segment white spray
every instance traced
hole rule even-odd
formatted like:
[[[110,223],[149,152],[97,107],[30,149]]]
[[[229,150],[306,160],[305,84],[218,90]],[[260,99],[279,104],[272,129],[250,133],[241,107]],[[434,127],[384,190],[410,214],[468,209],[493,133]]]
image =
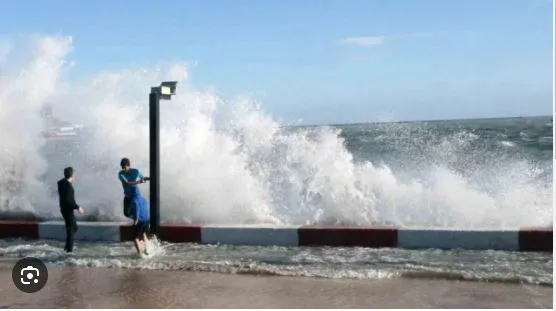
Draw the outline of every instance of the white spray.
[[[51,105],[57,117],[86,125],[93,130],[91,138],[73,147],[70,165],[76,169],[76,190],[78,199],[94,219],[122,219],[122,190],[117,178],[119,159],[129,156],[133,166],[148,174],[148,89],[161,81],[170,79],[179,81],[178,94],[170,102],[164,102],[161,111],[162,219],[168,221],[211,223],[293,223],[391,224],[412,226],[503,227],[509,226],[550,225],[552,221],[552,185],[537,185],[525,176],[529,166],[519,167],[525,171],[499,170],[495,178],[512,180],[500,185],[495,191],[487,192],[441,163],[414,179],[395,174],[387,164],[377,166],[369,162],[356,163],[335,128],[321,127],[293,131],[285,129],[246,99],[226,103],[211,92],[192,89],[188,82],[187,67],[183,64],[163,64],[153,68],[101,73],[83,82],[64,82],[60,79],[72,41],[62,37],[40,38],[30,61],[20,67],[14,66],[9,54],[3,59],[14,67],[10,72],[4,72],[0,81],[0,136],[3,142],[0,157],[0,212],[29,211],[44,217],[58,217],[56,197],[52,190],[62,171],[47,171],[57,159],[56,152],[45,152],[40,133],[43,128],[40,111],[45,104]],[[148,197],[148,186],[142,186],[143,194]],[[431,150],[431,155],[439,155],[438,150]]]

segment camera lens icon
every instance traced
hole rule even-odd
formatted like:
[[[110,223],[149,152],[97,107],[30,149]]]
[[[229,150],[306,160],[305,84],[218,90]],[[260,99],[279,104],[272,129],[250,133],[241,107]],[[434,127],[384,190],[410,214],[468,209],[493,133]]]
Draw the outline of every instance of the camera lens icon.
[[[40,290],[45,286],[48,279],[48,272],[46,267],[43,262],[36,258],[27,257],[20,260],[16,263],[12,271],[12,279],[16,287],[20,290],[26,293],[32,293],[36,292]]]
[[[36,268],[32,266],[26,266],[28,267],[22,269],[21,272],[21,276],[25,275],[25,279],[22,277],[21,279],[21,283],[26,285],[31,284],[31,279],[33,283],[37,284],[40,281],[36,278],[40,275],[40,271]],[[28,281],[24,280],[27,279],[28,280],[30,281]]]

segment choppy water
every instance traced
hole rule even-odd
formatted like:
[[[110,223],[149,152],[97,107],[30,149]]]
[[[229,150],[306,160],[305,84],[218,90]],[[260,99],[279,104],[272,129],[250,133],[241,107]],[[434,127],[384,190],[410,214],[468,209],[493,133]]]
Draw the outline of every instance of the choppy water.
[[[209,130],[211,135],[232,140],[236,147],[216,156],[217,141],[209,142],[205,139],[203,148],[196,147],[199,158],[192,161],[190,152],[167,154],[162,167],[162,219],[168,221],[207,223],[290,223],[394,224],[402,226],[491,227],[552,226],[552,127],[550,117],[342,125],[334,126],[276,128],[270,125],[261,129],[268,132],[258,138],[254,128],[225,128]],[[86,129],[73,139],[49,140],[41,149],[49,167],[40,180],[49,188],[51,203],[35,205],[30,212],[48,219],[60,218],[55,207],[55,182],[64,166],[72,164],[80,169],[76,185],[78,200],[89,209],[85,219],[115,220],[122,219],[120,185],[115,177],[117,157],[112,164],[106,162],[106,154],[90,155],[102,138],[95,129]],[[12,212],[21,213],[16,200],[4,207],[3,217]],[[172,141],[179,138],[169,134]]]
[[[553,254],[541,253],[526,253],[501,251],[433,250],[375,249],[363,248],[323,248],[235,246],[217,245],[176,244],[154,241],[161,251],[155,256],[148,259],[139,259],[135,257],[132,243],[77,243],[75,254],[67,255],[62,251],[63,242],[47,241],[0,240],[0,259],[11,261],[27,256],[39,258],[51,266],[69,266],[167,270],[179,270],[245,274],[367,279],[400,278],[411,278],[461,280],[488,282],[521,283],[553,286]]]
[[[401,168],[405,165],[411,167],[416,164],[426,164],[443,163],[457,170],[464,170],[466,166],[481,166],[495,159],[519,161],[524,160],[537,165],[543,170],[550,170],[553,151],[553,134],[552,117],[538,117],[454,120],[440,121],[341,125],[336,126],[342,130],[341,136],[345,138],[348,150],[355,156],[356,160],[377,163],[383,162],[395,167]]]

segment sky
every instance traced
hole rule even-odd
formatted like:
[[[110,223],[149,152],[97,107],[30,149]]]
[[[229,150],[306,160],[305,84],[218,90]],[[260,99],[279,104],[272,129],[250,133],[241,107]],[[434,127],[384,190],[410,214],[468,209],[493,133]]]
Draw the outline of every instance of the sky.
[[[300,119],[305,123],[333,123],[543,115],[552,114],[553,84],[553,8],[551,0],[328,0],[194,0],[169,0],[157,2],[138,0],[98,1],[69,1],[63,0],[41,1],[18,0],[1,2],[0,38],[22,35],[72,35],[74,47],[71,56],[76,65],[68,79],[79,80],[103,70],[118,70],[148,66],[160,61],[185,61],[192,64],[190,75],[194,86],[201,88],[214,88],[225,98],[246,94],[258,101],[267,112],[282,120],[293,121]]]

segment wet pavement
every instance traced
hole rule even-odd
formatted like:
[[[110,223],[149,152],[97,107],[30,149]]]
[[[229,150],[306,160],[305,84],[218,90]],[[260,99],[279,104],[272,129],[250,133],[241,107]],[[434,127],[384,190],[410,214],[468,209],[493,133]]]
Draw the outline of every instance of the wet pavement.
[[[0,268],[0,308],[553,308],[553,286],[544,286],[440,280],[402,279],[360,280],[295,277],[238,275],[202,272],[176,271],[151,271],[132,269],[119,269],[68,267],[50,268],[48,281],[45,287],[38,292],[30,294],[23,293],[13,285],[10,267],[3,264]]]

